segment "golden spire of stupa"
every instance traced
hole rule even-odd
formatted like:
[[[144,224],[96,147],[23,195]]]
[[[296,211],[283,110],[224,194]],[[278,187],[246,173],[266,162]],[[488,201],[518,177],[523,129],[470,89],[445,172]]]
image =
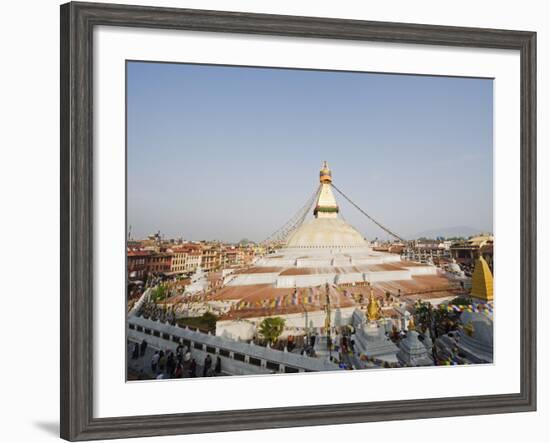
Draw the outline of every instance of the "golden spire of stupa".
[[[331,171],[329,167],[328,166],[327,161],[323,161],[323,166],[320,171],[320,182],[323,183],[328,183],[328,184],[332,183]]]
[[[411,315],[411,316],[408,323],[408,330],[416,330],[416,326],[414,320],[414,316]]]
[[[316,218],[336,218],[339,211],[339,209],[332,191],[332,176],[331,171],[326,161],[325,160],[322,167],[320,170],[320,186],[317,197],[317,201],[313,213]]]
[[[484,258],[481,255],[476,262],[472,278],[472,283],[471,296],[478,299],[488,302],[493,301],[493,276],[489,267]]]
[[[380,306],[378,302],[375,298],[373,292],[372,288],[370,292],[369,301],[367,307],[367,317],[369,321],[375,321],[379,319],[381,315],[380,314]]]

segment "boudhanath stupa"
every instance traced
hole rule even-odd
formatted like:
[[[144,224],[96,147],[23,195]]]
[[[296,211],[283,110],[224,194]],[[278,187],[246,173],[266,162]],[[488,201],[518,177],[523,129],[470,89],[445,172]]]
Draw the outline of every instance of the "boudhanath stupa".
[[[211,297],[211,302],[233,307],[221,317],[216,331],[235,336],[224,327],[234,320],[251,319],[277,315],[287,317],[287,324],[293,324],[292,318],[296,316],[296,324],[304,325],[303,316],[306,310],[312,327],[324,324],[328,304],[334,319],[332,324],[338,323],[338,312],[342,325],[350,319],[353,309],[361,305],[363,296],[373,289],[378,298],[390,294],[414,298],[415,294],[423,294],[422,298],[431,297],[450,298],[453,285],[438,268],[430,264],[424,264],[403,260],[400,255],[387,252],[374,251],[365,237],[356,229],[339,216],[339,207],[333,192],[332,173],[325,161],[320,171],[319,179],[320,183],[313,211],[314,218],[301,224],[289,234],[283,247],[257,260],[253,266],[233,272],[225,278],[224,286]],[[246,331],[238,334],[241,339]]]
[[[232,276],[227,279],[227,286],[240,286],[260,284],[269,284],[276,288],[297,288],[331,284],[345,284],[363,282],[371,283],[400,280],[410,280],[417,275],[436,275],[438,270],[434,266],[402,261],[399,255],[390,253],[373,251],[368,242],[359,231],[339,217],[339,208],[332,190],[332,174],[325,161],[320,173],[320,189],[314,211],[314,218],[303,224],[290,234],[284,248],[257,261],[254,267]]]

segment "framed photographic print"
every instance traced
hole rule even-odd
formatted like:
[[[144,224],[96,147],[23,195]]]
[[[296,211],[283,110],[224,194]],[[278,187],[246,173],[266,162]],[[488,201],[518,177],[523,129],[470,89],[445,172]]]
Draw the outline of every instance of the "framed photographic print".
[[[61,8],[61,436],[68,441],[528,411],[536,409],[536,175],[536,36],[533,32],[70,2]]]

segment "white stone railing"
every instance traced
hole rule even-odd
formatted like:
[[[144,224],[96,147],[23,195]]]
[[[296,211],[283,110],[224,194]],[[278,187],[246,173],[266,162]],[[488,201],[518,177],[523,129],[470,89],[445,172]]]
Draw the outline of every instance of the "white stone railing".
[[[217,336],[196,331],[190,328],[151,320],[140,317],[129,317],[127,329],[129,339],[138,342],[144,339],[153,347],[158,349],[175,348],[179,342],[187,346],[200,364],[208,353],[222,358],[222,366],[225,372],[236,374],[279,372],[283,373],[328,371],[341,369],[335,364],[323,359],[314,358],[285,351],[281,351],[249,343],[234,341]]]
[[[149,300],[152,289],[148,288],[149,289],[146,289],[142,295],[130,310],[128,313],[128,318],[135,317],[145,302]]]

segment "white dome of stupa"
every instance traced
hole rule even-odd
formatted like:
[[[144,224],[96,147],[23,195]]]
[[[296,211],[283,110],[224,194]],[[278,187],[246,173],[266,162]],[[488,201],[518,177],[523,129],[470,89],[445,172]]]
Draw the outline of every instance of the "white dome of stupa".
[[[310,221],[305,223],[293,232],[287,240],[286,248],[318,248],[333,247],[337,248],[360,247],[368,247],[368,243],[358,231],[340,218],[315,218]]]

